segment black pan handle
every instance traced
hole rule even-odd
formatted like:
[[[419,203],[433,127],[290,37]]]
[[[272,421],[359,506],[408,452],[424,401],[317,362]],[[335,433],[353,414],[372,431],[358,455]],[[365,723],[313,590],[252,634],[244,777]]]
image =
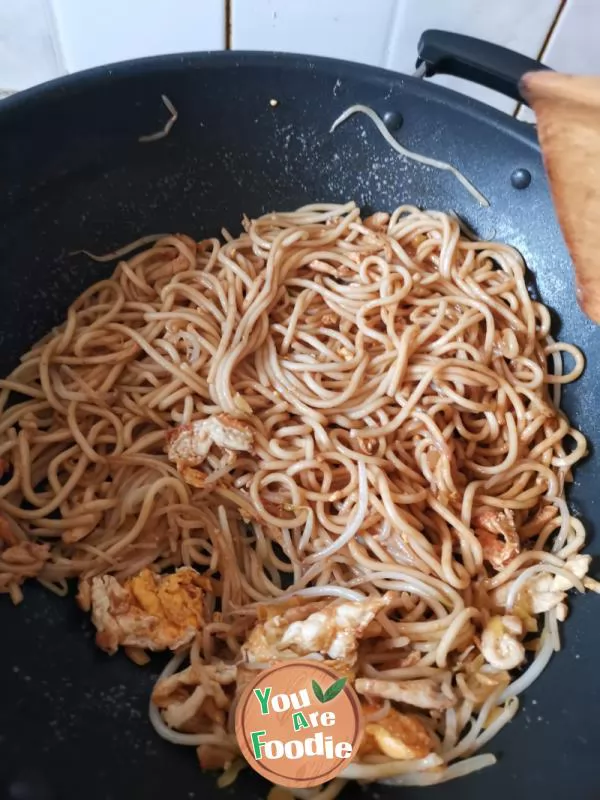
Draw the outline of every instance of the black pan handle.
[[[422,34],[418,46],[418,57],[416,65],[421,74],[431,77],[437,74],[445,74],[465,79],[497,91],[522,103],[526,103],[519,90],[520,78],[527,72],[549,68],[535,60],[511,50],[473,37],[437,30],[427,30]]]

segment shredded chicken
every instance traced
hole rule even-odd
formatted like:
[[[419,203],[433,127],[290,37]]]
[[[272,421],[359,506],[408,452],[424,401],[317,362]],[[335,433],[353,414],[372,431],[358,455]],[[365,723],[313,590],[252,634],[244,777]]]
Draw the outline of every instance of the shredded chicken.
[[[129,646],[125,646],[124,651],[125,655],[134,663],[139,666],[144,666],[150,662],[150,657],[147,653],[143,648]]]
[[[359,694],[387,699],[413,706],[418,708],[443,710],[455,706],[456,698],[447,696],[442,690],[439,683],[429,678],[399,681],[359,678],[355,682],[354,687]]]
[[[383,212],[377,212],[364,219],[363,223],[365,227],[378,232],[386,230],[390,217],[389,213]]]
[[[202,744],[197,749],[197,754],[201,769],[206,770],[216,770],[228,768],[236,754],[223,748],[207,744]]]
[[[402,713],[394,709],[390,709],[386,716],[376,722],[367,723],[363,740],[360,749],[361,756],[379,753],[395,760],[401,760],[423,758],[433,751],[433,740],[424,724],[416,714]],[[363,706],[363,711],[368,714],[378,710],[373,706]]]
[[[27,541],[12,545],[0,550],[0,573],[6,572],[10,574],[12,581],[18,585],[28,578],[38,576],[50,557],[50,547],[47,543],[41,544]]]
[[[482,547],[484,559],[488,561],[495,570],[499,571],[509,563],[520,552],[521,546],[520,539],[515,527],[514,512],[509,509],[500,510],[484,507],[473,517],[473,530]]]
[[[80,608],[86,613],[91,610],[91,604],[92,600],[91,595],[91,581],[88,579],[82,579],[79,581],[78,590],[75,599]]]
[[[167,434],[167,451],[169,460],[174,461],[180,473],[186,482],[202,489],[206,484],[208,476],[196,468],[205,461],[213,445],[225,452],[220,466],[226,470],[234,466],[236,451],[252,452],[254,439],[253,430],[248,424],[225,413],[221,413],[202,420],[197,420],[170,430]]]
[[[171,727],[181,731],[188,731],[191,723],[193,725],[198,716],[201,712],[207,698],[207,695],[205,687],[201,685],[195,688],[187,699],[180,703],[174,703],[166,707],[163,712],[164,721]]]
[[[175,462],[181,461],[191,466],[196,466],[202,463],[213,444],[226,450],[251,451],[253,443],[253,432],[247,424],[225,413],[221,413],[203,420],[197,420],[188,424],[182,425],[170,431],[167,437],[168,443],[168,458]]]
[[[204,676],[210,682],[220,685],[228,685],[236,682],[237,670],[235,665],[227,664],[221,661],[215,661],[214,663],[195,666],[191,665],[185,669],[157,682],[152,693],[152,700],[158,707],[165,707],[174,700],[180,702],[187,698],[190,689],[199,684]]]
[[[376,615],[391,602],[391,592],[380,598],[371,598],[360,601],[315,602],[289,609],[268,619],[254,628],[242,648],[242,652],[246,661],[268,663],[281,659],[301,657],[305,656],[326,658],[332,660],[337,668],[348,670],[355,665],[358,641]]]
[[[39,576],[50,557],[50,546],[46,543],[41,544],[29,541],[21,541],[15,532],[9,520],[0,514],[0,593],[8,593],[15,605],[22,601],[23,596],[20,586],[28,578]]]
[[[231,704],[231,698],[226,689],[235,685],[237,674],[236,667],[219,661],[209,664],[201,664],[191,665],[184,670],[159,681],[154,688],[152,695],[152,702],[163,711],[163,718],[170,727],[186,732],[196,733],[212,729],[213,724],[224,727],[226,723],[226,714]]]
[[[121,585],[113,576],[93,577],[90,591],[92,620],[97,629],[96,641],[99,647],[112,654],[121,645],[132,646],[152,650],[175,649],[190,642],[203,623],[203,592],[211,589],[210,580],[188,567],[183,567],[170,574],[158,575],[147,568]]]
[[[11,546],[2,551],[0,555],[0,561],[17,568],[20,576],[25,577],[33,577],[39,574],[45,563],[49,557],[49,545],[30,542],[25,542]]]
[[[0,513],[0,550],[5,545],[11,546],[19,544],[19,539],[13,529],[8,519],[4,514]]]

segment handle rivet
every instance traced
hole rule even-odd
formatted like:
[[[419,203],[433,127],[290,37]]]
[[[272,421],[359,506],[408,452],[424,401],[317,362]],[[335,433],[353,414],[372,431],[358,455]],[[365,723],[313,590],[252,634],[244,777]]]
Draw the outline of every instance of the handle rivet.
[[[390,131],[399,129],[403,123],[403,119],[402,115],[398,112],[394,111],[386,111],[383,116],[383,121],[388,130]]]
[[[531,173],[526,169],[522,168],[518,168],[513,171],[510,178],[511,183],[514,188],[519,190],[527,188],[530,184],[532,179]]]

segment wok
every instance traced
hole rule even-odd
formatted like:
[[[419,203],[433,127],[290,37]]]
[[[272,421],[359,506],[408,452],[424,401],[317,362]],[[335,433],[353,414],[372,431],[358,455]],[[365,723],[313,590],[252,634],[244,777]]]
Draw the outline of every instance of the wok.
[[[216,234],[223,225],[238,231],[240,217],[317,201],[355,200],[372,209],[391,209],[401,202],[456,212],[479,233],[516,245],[528,263],[532,288],[554,311],[555,333],[581,347],[588,358],[585,376],[564,391],[564,407],[576,426],[587,434],[592,455],[577,470],[569,501],[586,523],[592,554],[599,498],[597,452],[600,441],[600,365],[600,330],[585,319],[577,306],[570,263],[554,216],[534,128],[468,98],[418,79],[352,63],[295,55],[228,52],[150,58],[96,69],[61,79],[2,101],[0,112],[0,277],[0,373],[5,374],[28,347],[60,320],[77,293],[113,269],[70,254],[81,248],[102,253],[147,233],[180,231],[198,238]],[[200,773],[193,750],[160,741],[147,721],[148,692],[161,667],[161,658],[142,670],[122,656],[108,657],[94,646],[92,626],[71,600],[56,597],[32,583],[21,606],[14,608],[6,596],[0,597],[0,794],[9,798],[113,800],[221,796],[212,775]],[[345,797],[427,797],[433,800],[543,796],[547,800],[572,792],[580,799],[600,797],[600,728],[593,716],[600,697],[597,669],[600,653],[595,596],[575,599],[572,617],[564,627],[564,649],[526,695],[523,709],[487,748],[501,757],[498,765],[461,780],[425,790],[350,786]],[[534,62],[479,42],[430,32],[422,40],[423,71],[460,74],[518,97],[517,80]],[[366,118],[354,117],[330,135],[332,121],[353,102],[370,105],[388,121],[406,147],[457,165],[490,200],[490,208],[481,208],[450,174],[421,167],[394,154]],[[167,138],[143,145],[137,138],[161,128],[168,117],[160,96],[166,93],[178,110],[180,117]],[[266,797],[266,785],[247,769],[227,795]]]

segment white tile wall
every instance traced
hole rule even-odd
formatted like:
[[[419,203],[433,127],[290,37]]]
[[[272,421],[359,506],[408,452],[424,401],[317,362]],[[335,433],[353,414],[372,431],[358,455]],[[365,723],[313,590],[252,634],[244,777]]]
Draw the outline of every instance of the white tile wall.
[[[537,57],[561,0],[503,0],[499,2],[484,2],[477,0],[375,0],[370,3],[359,0],[240,0],[232,0],[232,48],[238,49],[281,50],[333,56],[374,64],[409,73],[413,73],[416,56],[416,47],[421,33],[427,28],[441,28],[487,39],[533,57]],[[435,81],[468,93],[509,112],[515,109],[514,102],[498,94],[462,81],[442,76]]]
[[[68,71],[75,71],[102,64],[144,56],[186,51],[223,49],[225,45],[225,5],[223,0],[53,0],[61,46]]]
[[[567,71],[600,73],[600,0],[511,0],[342,0],[0,0],[0,96],[57,76],[66,72],[138,56],[190,50],[223,49],[227,42],[226,19],[228,6],[231,13],[229,43],[233,48],[292,51],[340,57],[408,72],[413,70],[418,36],[430,26],[479,36],[533,56],[539,53],[560,7],[562,11],[543,57],[553,67]],[[443,77],[434,79],[460,89],[511,112],[512,102],[470,84]]]
[[[396,3],[403,0],[373,0],[369,3],[361,0],[231,0],[231,49],[256,50],[274,50],[335,57],[371,64],[382,64],[390,33],[390,26]]]
[[[58,76],[65,72],[56,38],[50,0],[0,0],[0,92],[5,93],[25,88]]]
[[[412,72],[415,60],[415,48],[422,30],[434,28],[457,32],[484,39],[536,58],[541,50],[546,34],[560,5],[560,0],[504,0],[492,2],[477,0],[402,0],[396,4],[395,16],[384,64],[389,68],[405,72]],[[439,75],[434,81],[470,95],[511,113],[515,110],[516,105],[512,100],[492,91],[455,78]]]
[[[600,74],[600,2],[596,0],[569,0],[562,11],[544,53],[543,61],[555,70],[576,73]]]
[[[600,0],[568,0],[561,12],[542,56],[542,61],[553,69],[578,74],[600,74]],[[534,116],[530,109],[523,107],[518,114],[519,118],[528,121],[534,121]]]

